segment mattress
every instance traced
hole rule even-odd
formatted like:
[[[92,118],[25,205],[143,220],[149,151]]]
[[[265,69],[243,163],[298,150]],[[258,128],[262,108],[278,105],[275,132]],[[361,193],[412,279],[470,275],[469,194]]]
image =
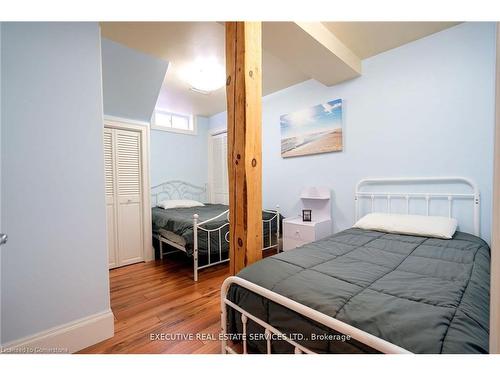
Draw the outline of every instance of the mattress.
[[[238,276],[257,284],[415,353],[488,353],[489,307],[490,249],[482,239],[469,234],[458,232],[449,240],[386,233],[357,229],[349,229],[322,240],[262,260],[242,270]],[[241,287],[234,284],[229,290],[228,298],[249,312],[274,326],[284,333],[295,334],[301,344],[314,351],[322,353],[361,353],[374,352],[371,348],[341,335]],[[228,333],[242,333],[240,314],[229,308],[228,315]],[[287,353],[293,350],[285,341],[274,340],[272,344],[272,352]],[[249,340],[249,349],[256,352],[266,352],[265,341]],[[248,333],[263,333],[262,329],[249,320]]]
[[[190,257],[193,252],[194,239],[193,234],[193,215],[198,213],[200,222],[213,218],[226,211],[230,207],[220,204],[205,204],[205,206],[188,208],[165,209],[158,207],[153,207],[152,212],[153,232],[164,234],[166,238],[185,247],[187,253]],[[230,230],[228,225],[222,229],[220,239],[218,232],[213,232],[210,236],[210,254],[219,257],[219,241],[221,242],[222,258],[226,260],[229,246],[225,238],[226,233]],[[198,233],[198,243],[199,255],[204,256],[208,255],[208,234],[200,230]],[[226,215],[222,215],[221,217],[204,225],[204,228],[211,229],[216,229],[228,222]],[[263,242],[265,248],[271,244],[276,244],[277,240],[275,235],[269,236],[269,226],[265,223]],[[263,219],[269,219],[273,217],[273,213],[263,212]],[[271,223],[272,234],[276,233],[276,220]]]

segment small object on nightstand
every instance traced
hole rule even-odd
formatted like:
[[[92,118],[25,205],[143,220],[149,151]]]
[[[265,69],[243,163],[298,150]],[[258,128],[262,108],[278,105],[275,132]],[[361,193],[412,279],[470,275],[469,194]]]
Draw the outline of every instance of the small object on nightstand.
[[[312,216],[311,212],[313,211],[311,210],[302,210],[302,221],[310,221],[312,220],[311,216]]]
[[[311,222],[312,220],[312,210],[310,209],[303,209],[302,212],[302,220],[305,222]]]

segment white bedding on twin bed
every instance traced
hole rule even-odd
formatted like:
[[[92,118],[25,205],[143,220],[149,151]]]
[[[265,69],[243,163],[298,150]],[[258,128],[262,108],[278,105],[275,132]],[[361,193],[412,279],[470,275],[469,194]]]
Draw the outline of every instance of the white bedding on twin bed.
[[[353,227],[368,230],[372,230],[390,233],[431,237],[445,239],[451,239],[457,228],[457,219],[439,216],[412,215],[404,214],[370,213],[365,216],[356,222]]]

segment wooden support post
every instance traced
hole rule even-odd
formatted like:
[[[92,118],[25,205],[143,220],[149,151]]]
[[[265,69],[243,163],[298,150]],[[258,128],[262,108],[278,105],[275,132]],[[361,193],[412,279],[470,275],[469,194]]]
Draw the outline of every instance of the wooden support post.
[[[261,128],[262,76],[261,72],[262,58],[262,35],[260,22],[226,22],[226,72],[228,148],[228,158],[230,225],[230,271],[233,275],[262,257],[262,205]]]

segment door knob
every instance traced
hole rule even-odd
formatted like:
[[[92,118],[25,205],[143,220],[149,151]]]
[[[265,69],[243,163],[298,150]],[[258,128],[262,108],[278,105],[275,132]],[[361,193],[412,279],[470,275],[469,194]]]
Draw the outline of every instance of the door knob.
[[[8,238],[7,234],[1,233],[0,236],[0,245],[5,245],[3,244],[7,243]]]

